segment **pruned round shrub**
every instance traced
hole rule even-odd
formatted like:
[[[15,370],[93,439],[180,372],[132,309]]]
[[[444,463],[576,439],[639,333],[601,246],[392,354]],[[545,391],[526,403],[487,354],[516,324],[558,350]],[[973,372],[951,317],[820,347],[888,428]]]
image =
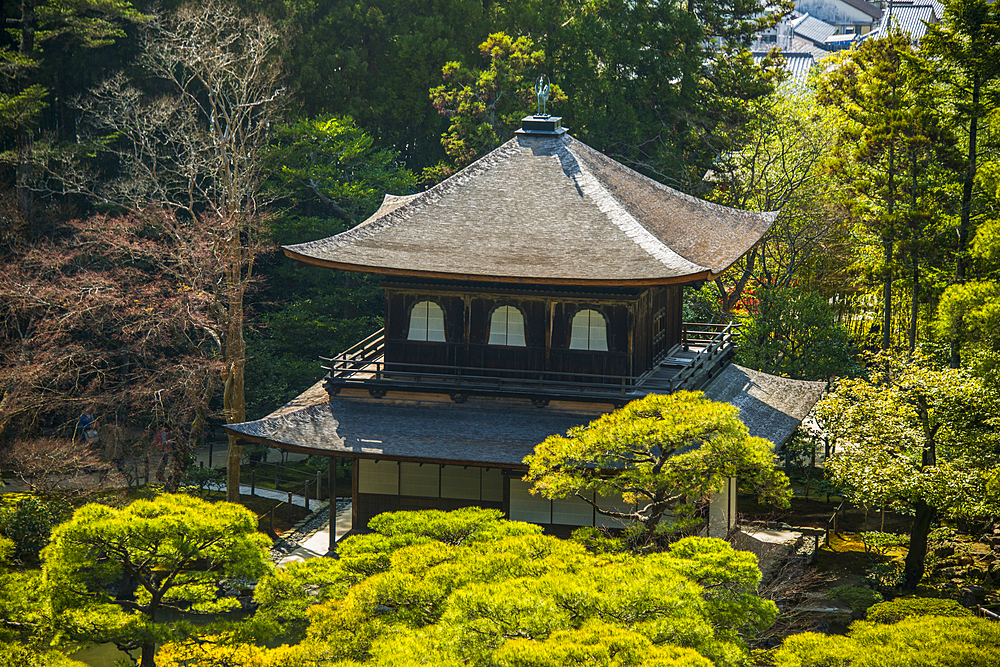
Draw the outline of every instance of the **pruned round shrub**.
[[[926,616],[967,617],[972,616],[971,612],[960,605],[957,601],[946,599],[911,597],[901,597],[893,600],[875,604],[869,608],[866,617],[868,621],[880,623],[895,623],[906,618]]]
[[[15,545],[13,553],[13,557],[23,562],[34,562],[38,560],[41,550],[47,545],[54,520],[53,513],[47,504],[34,496],[25,496],[19,500],[14,507],[0,509],[0,533],[13,541]]]

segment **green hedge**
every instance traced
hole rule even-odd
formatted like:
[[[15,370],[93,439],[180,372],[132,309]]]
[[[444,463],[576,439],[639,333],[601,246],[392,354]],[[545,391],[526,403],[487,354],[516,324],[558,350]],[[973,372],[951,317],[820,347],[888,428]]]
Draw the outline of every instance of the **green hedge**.
[[[969,617],[973,615],[969,610],[961,606],[957,601],[946,599],[909,597],[901,597],[893,600],[875,604],[868,609],[866,619],[873,622],[888,624],[895,623],[907,618],[924,616]]]

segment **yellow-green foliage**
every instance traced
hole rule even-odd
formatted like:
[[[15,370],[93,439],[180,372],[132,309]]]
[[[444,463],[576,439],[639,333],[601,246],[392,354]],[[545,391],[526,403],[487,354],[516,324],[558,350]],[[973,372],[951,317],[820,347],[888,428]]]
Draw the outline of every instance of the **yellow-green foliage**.
[[[555,632],[545,641],[532,641],[525,639],[513,639],[506,642],[494,653],[493,660],[496,667],[560,667],[574,665],[584,665],[596,667],[711,667],[712,663],[693,650],[674,646],[656,646],[642,634],[599,622],[587,623],[580,629]]]
[[[895,623],[906,618],[924,616],[963,617],[971,617],[972,613],[967,609],[954,600],[947,599],[904,597],[872,605],[867,611],[866,620],[879,623]]]
[[[0,667],[88,667],[86,663],[70,659],[60,651],[52,650],[36,649],[24,644],[10,643],[12,644],[0,644]]]
[[[282,647],[247,653],[251,667],[344,667],[348,665],[466,667],[504,665],[576,665],[585,659],[594,665],[691,666],[745,664],[749,654],[743,639],[771,625],[777,608],[755,594],[761,577],[753,554],[736,551],[723,540],[685,538],[663,553],[646,556],[590,553],[582,545],[539,534],[535,527],[498,520],[498,514],[474,508],[451,519],[437,511],[390,515],[371,524],[384,532],[354,537],[343,545],[341,560],[313,571],[303,566],[265,578],[257,587],[258,615],[269,616],[270,639],[288,642]],[[440,528],[450,522],[477,527],[471,531]],[[360,574],[357,563],[378,564],[372,574]]]
[[[831,636],[815,633],[804,633],[790,636],[775,655],[775,667],[928,667],[995,667],[1000,650],[1000,624],[980,619],[929,616],[908,618],[891,625],[861,621],[854,622],[846,636]]]
[[[651,395],[631,403],[584,426],[573,428],[564,436],[550,436],[524,461],[530,466],[526,479],[533,484],[533,491],[549,498],[560,498],[590,492],[636,504],[639,509],[627,517],[654,529],[664,513],[688,499],[702,499],[719,490],[728,477],[737,477],[743,489],[757,493],[761,499],[787,506],[790,494],[787,477],[775,470],[771,442],[749,435],[734,406],[705,399],[701,392],[681,391],[667,396]],[[608,474],[594,474],[596,468]]]
[[[58,627],[73,637],[89,641],[115,642],[120,647],[136,648],[162,638],[169,626],[156,622],[155,615],[158,609],[225,611],[239,606],[238,600],[216,595],[220,578],[254,580],[269,571],[266,559],[269,540],[257,532],[257,518],[244,507],[228,503],[212,504],[191,496],[165,494],[151,500],[138,500],[120,510],[99,504],[86,505],[53,531],[51,543],[43,552],[43,575]]]

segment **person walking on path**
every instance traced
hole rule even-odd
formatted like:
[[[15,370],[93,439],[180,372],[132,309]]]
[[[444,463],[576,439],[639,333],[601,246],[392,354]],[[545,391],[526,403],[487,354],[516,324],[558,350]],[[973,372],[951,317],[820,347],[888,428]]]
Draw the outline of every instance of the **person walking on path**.
[[[79,417],[76,429],[74,433],[74,440],[78,439],[89,445],[97,444],[98,439],[97,421],[94,416],[92,407],[88,407],[86,411]]]

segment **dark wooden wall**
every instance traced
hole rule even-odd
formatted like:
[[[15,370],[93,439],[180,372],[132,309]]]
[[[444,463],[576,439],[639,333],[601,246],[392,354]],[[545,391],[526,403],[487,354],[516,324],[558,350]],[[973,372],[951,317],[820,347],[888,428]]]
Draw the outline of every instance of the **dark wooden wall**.
[[[683,309],[683,287],[679,286],[655,287],[650,291],[651,301],[651,324],[649,328],[652,337],[650,341],[651,359],[653,363],[658,362],[660,358],[675,345],[681,342]]]
[[[520,370],[529,373],[541,371],[585,375],[638,376],[653,366],[657,357],[679,341],[681,329],[681,287],[665,287],[606,293],[578,293],[540,286],[536,289],[519,291],[508,288],[473,285],[410,285],[403,283],[387,283],[382,286],[386,294],[386,332],[385,361],[416,369],[417,365],[460,366],[484,369],[509,369],[512,377]],[[568,349],[573,316],[583,309],[595,310],[606,317],[608,352]],[[447,342],[407,341],[410,313],[415,304],[425,300],[437,303],[444,312]],[[526,347],[488,345],[490,318],[495,309],[507,305],[516,306],[524,316]]]

